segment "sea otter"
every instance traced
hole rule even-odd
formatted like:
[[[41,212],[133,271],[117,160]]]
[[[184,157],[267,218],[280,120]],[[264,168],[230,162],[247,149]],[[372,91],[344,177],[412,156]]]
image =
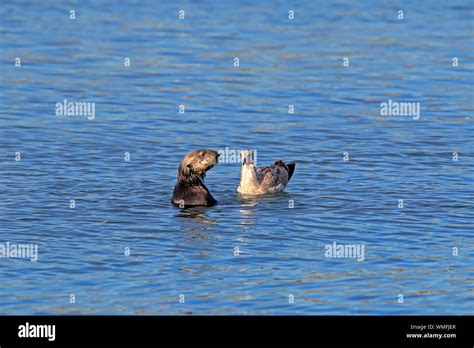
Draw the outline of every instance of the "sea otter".
[[[273,165],[255,168],[254,163],[254,153],[250,150],[242,150],[241,153],[242,167],[240,184],[237,190],[239,193],[247,195],[258,195],[270,193],[282,192],[291,178],[294,172],[296,163],[292,162],[287,164],[281,160],[275,161]]]
[[[203,149],[189,152],[182,160],[178,169],[177,182],[173,190],[172,203],[173,204],[182,208],[194,206],[212,206],[217,204],[217,200],[213,197],[204,183],[206,172],[212,168],[217,162],[220,155],[217,151]]]

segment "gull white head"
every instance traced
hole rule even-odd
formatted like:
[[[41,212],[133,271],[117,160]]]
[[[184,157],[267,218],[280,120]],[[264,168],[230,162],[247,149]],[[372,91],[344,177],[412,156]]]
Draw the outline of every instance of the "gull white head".
[[[256,151],[250,150],[251,149],[247,149],[245,150],[241,150],[240,154],[241,160],[242,165],[256,165]]]

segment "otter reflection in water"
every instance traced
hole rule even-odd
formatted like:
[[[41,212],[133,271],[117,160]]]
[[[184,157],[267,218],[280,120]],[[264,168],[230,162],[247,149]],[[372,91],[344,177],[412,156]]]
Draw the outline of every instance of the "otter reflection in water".
[[[204,207],[193,207],[191,208],[180,209],[178,213],[175,215],[180,221],[182,225],[181,230],[191,233],[189,234],[190,240],[203,239],[208,239],[210,230],[217,222],[218,224],[218,219],[208,214],[208,209]]]

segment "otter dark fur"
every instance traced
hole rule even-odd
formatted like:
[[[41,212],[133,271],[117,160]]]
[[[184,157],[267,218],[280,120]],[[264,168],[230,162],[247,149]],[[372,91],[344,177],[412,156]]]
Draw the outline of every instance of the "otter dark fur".
[[[213,197],[204,183],[206,172],[212,168],[218,161],[219,154],[215,151],[211,150],[196,150],[188,153],[182,160],[179,167],[177,177],[177,182],[173,192],[172,202],[173,204],[182,208],[193,206],[212,206],[217,204],[217,200]]]

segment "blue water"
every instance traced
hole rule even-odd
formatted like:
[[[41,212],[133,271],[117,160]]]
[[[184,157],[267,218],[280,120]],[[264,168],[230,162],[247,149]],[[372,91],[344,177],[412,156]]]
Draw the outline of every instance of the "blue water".
[[[371,314],[474,314],[474,153],[474,4],[468,1],[379,2],[313,1],[287,3],[283,1],[157,2],[27,2],[3,0],[0,5],[0,242],[38,244],[38,261],[0,257],[0,314]],[[279,158],[298,163],[285,193],[249,199],[236,194],[240,173],[239,164],[220,163],[208,173],[206,184],[220,204],[212,208],[176,209],[169,204],[179,161],[190,150],[201,148],[218,149],[257,149],[259,165],[268,164]],[[404,116],[380,116],[380,104],[389,100],[421,103],[421,119]],[[55,104],[64,100],[96,103],[96,118],[55,115]],[[334,243],[365,245],[365,260],[325,258],[325,245]],[[76,20],[68,19],[70,9],[76,10]],[[397,19],[397,10],[404,9],[404,20]],[[180,9],[185,9],[185,20],[177,18]],[[130,57],[130,67],[124,67],[124,57]],[[349,67],[343,67],[343,57],[349,57]],[[294,114],[288,114],[288,105],[294,105]],[[185,105],[185,113],[179,114],[179,105]],[[15,67],[16,57],[21,58],[21,66]],[[130,162],[124,160],[125,152],[130,153]],[[287,19],[292,8],[296,18]]]

